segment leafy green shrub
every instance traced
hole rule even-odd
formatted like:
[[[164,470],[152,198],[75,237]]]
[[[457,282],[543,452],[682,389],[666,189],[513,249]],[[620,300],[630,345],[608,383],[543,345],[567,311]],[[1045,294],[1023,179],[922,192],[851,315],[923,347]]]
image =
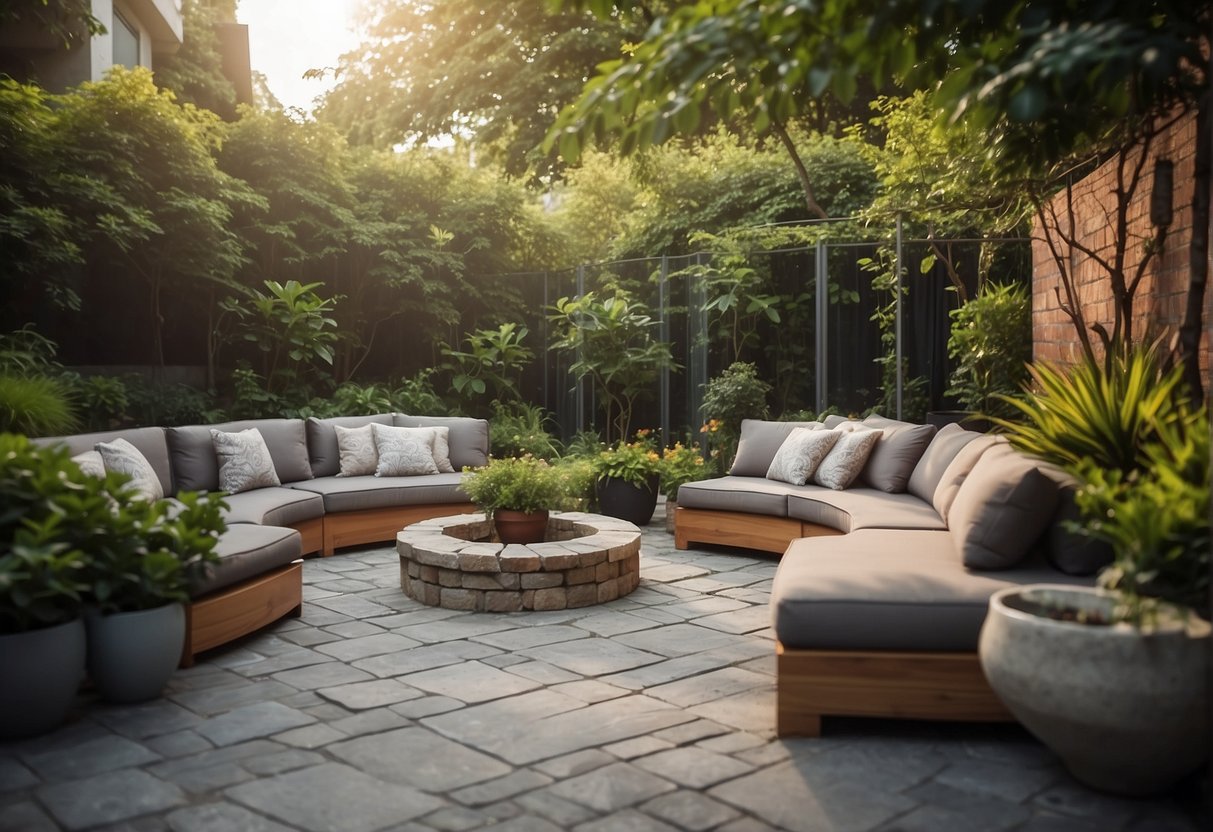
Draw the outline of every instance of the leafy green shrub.
[[[70,432],[76,428],[77,422],[69,402],[69,393],[63,384],[54,378],[42,376],[23,377],[6,375],[0,375],[0,431],[39,436],[59,435]]]
[[[542,407],[521,402],[504,403],[492,401],[493,414],[490,420],[490,446],[496,456],[519,456],[530,455],[544,459],[552,459],[559,455],[558,443],[545,427],[549,418]]]
[[[566,478],[557,472],[556,468],[543,460],[528,456],[518,457],[494,458],[485,466],[466,471],[461,480],[461,487],[475,504],[489,516],[501,509],[525,512],[534,512],[559,508],[565,494]]]
[[[84,376],[70,371],[62,374],[61,378],[68,387],[72,399],[83,416],[84,428],[91,431],[112,430],[130,422],[128,413],[130,404],[127,386],[121,378],[110,376]]]
[[[705,462],[702,452],[693,446],[687,447],[679,443],[663,450],[660,465],[660,485],[662,492],[668,500],[676,500],[679,487],[683,484],[704,479],[709,475],[710,468]]]
[[[1018,393],[1027,377],[1027,364],[1031,361],[1032,343],[1030,298],[1026,287],[1021,284],[999,284],[986,283],[976,297],[951,312],[952,324],[947,353],[956,363],[946,395],[955,396],[964,408],[985,417],[1009,418],[1017,412],[1006,400]]]
[[[402,378],[392,393],[393,410],[414,415],[446,415],[448,408],[436,391],[431,380],[434,371],[430,369],[421,369],[411,377]]]
[[[642,442],[625,443],[620,441],[615,447],[604,449],[590,459],[596,479],[614,478],[636,485],[647,486],[653,477],[659,476],[661,469],[661,457],[648,443]]]
[[[740,435],[741,421],[746,418],[763,420],[769,416],[767,398],[772,386],[758,377],[757,369],[754,364],[745,362],[734,362],[720,375],[708,382],[704,389],[703,414],[707,422],[706,426],[709,440],[719,451],[721,462],[726,468],[735,455]]]
[[[519,399],[518,378],[522,370],[534,357],[533,351],[522,343],[528,334],[528,327],[506,322],[496,329],[480,329],[465,336],[468,351],[459,351],[443,343],[442,354],[449,359],[443,366],[451,372],[451,382],[455,392],[466,398],[473,399],[483,395],[491,388],[495,401]]]
[[[180,383],[168,383],[150,380],[138,375],[131,375],[126,378],[126,385],[129,408],[130,422],[136,425],[156,425],[171,426],[221,421],[215,415],[216,404],[211,393]]]

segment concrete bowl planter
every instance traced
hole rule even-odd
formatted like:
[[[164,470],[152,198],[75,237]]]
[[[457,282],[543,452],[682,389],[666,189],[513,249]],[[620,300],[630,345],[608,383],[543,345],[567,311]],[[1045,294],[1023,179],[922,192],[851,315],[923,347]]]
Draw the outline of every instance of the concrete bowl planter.
[[[1202,764],[1208,756],[1210,624],[1191,613],[1166,605],[1155,626],[1139,628],[1125,623],[1095,624],[1057,618],[1058,610],[1110,622],[1117,596],[1104,590],[1054,585],[1035,585],[1005,589],[992,596],[979,644],[981,664],[990,685],[1019,721],[1057,754],[1075,777],[1095,789],[1126,795],[1145,795],[1164,791]]]
[[[87,663],[89,675],[102,698],[113,703],[136,703],[159,697],[180,661],[185,637],[185,613],[183,604],[175,602],[147,610],[87,615],[88,655]]]
[[[0,739],[12,739],[37,735],[54,729],[64,722],[85,673],[85,629],[82,619],[78,618],[63,624],[0,636]]]

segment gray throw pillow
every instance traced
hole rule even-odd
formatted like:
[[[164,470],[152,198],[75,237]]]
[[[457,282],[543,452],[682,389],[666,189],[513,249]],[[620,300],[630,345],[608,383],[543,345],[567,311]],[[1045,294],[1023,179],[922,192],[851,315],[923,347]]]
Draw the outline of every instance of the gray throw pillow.
[[[939,430],[932,439],[913,471],[907,485],[907,491],[925,501],[931,503],[946,469],[959,452],[972,441],[979,438],[982,434],[964,429],[959,424],[949,424]]]
[[[867,462],[873,449],[881,439],[881,432],[859,426],[846,430],[840,429],[842,435],[819,466],[813,476],[813,481],[817,484],[836,490],[843,490],[849,487],[857,478]]]
[[[998,444],[1005,444],[1007,440],[991,435],[982,435],[964,446],[947,466],[930,501],[941,519],[947,522],[950,508],[961,486],[980,458],[987,450]]]
[[[337,441],[339,461],[339,470],[335,476],[342,477],[373,475],[378,464],[378,457],[373,430],[370,423],[356,428],[350,428],[340,425],[333,425]]]
[[[796,485],[804,485],[817,468],[841,435],[839,432],[798,427],[791,431],[776,453],[766,473],[766,478]]]
[[[210,432],[218,464],[219,489],[234,494],[265,487],[280,486],[281,482],[277,474],[267,444],[259,429],[251,428],[237,432],[226,432],[211,428]]]
[[[106,475],[106,471],[103,459],[99,451],[94,450],[81,453],[76,455],[71,458],[80,468],[85,475],[103,479]]]
[[[1080,485],[1076,478],[1055,465],[1038,461],[1038,468],[1058,485],[1058,505],[1046,534],[1045,555],[1050,564],[1065,574],[1080,576],[1094,575],[1114,561],[1114,551],[1110,543],[1071,530],[1070,525],[1084,520],[1075,500],[1075,494]]]
[[[163,486],[147,458],[132,444],[121,437],[108,443],[99,443],[93,448],[101,455],[106,472],[115,472],[128,475],[131,479],[129,484],[146,500],[155,501],[164,498]]]
[[[821,427],[821,422],[784,422],[746,419],[742,423],[737,453],[728,474],[735,476],[765,477],[777,452],[790,433],[796,428],[814,428]]]
[[[405,428],[372,424],[379,459],[374,476],[412,476],[439,473],[434,457],[435,432],[432,427]]]
[[[870,417],[864,420],[864,425],[883,430],[883,435],[873,449],[861,477],[870,486],[889,493],[900,493],[905,491],[913,471],[936,432],[934,425],[914,425],[899,423],[887,424],[892,421],[878,417]]]
[[[1000,444],[983,454],[963,483],[949,512],[949,530],[967,568],[981,570],[1010,569],[1021,561],[1051,521],[1058,501],[1058,485],[1037,467],[1036,462],[1018,453],[1008,444]]]

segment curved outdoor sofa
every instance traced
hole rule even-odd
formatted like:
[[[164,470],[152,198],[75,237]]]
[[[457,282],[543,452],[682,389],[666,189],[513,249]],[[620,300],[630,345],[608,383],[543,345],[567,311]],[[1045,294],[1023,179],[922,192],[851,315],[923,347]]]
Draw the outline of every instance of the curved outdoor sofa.
[[[1012,719],[986,683],[977,656],[978,637],[991,594],[1009,585],[1048,582],[1092,585],[1094,573],[1111,559],[1107,548],[1070,533],[1062,521],[1076,518],[1072,484],[1060,471],[1016,453],[1004,439],[949,426],[943,430],[870,416],[862,426],[883,432],[857,482],[841,492],[817,485],[796,486],[764,477],[779,446],[795,427],[834,428],[846,420],[832,416],[823,423],[744,422],[736,463],[727,477],[683,485],[677,495],[676,547],[705,542],[781,553],[770,602],[777,649],[777,729],[780,735],[820,735],[822,716],[868,716],[987,721]]]
[[[373,423],[403,427],[447,426],[450,458],[454,470],[486,464],[489,446],[487,421],[460,417],[424,417],[390,413],[368,416],[321,419],[264,419],[167,428],[150,427],[38,439],[39,444],[65,443],[75,455],[92,450],[99,443],[122,438],[133,444],[152,465],[165,496],[187,491],[218,491],[219,469],[210,429],[233,432],[256,428],[264,439],[281,485],[226,495],[228,528],[218,541],[219,561],[195,589],[187,609],[187,634],[181,663],[188,667],[199,653],[244,636],[284,616],[302,613],[302,556],[310,554],[332,555],[337,548],[392,540],[404,526],[423,519],[467,512],[470,501],[459,487],[460,473],[445,473],[410,476],[338,476],[339,458],[335,426],[354,428]]]

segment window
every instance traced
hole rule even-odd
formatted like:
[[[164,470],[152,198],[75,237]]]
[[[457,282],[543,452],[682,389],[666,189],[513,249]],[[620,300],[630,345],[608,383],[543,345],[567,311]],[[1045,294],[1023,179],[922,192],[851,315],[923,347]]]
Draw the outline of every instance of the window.
[[[126,21],[116,10],[113,16],[112,36],[113,46],[113,64],[118,65],[123,65],[129,68],[140,66],[140,46],[138,30]]]

